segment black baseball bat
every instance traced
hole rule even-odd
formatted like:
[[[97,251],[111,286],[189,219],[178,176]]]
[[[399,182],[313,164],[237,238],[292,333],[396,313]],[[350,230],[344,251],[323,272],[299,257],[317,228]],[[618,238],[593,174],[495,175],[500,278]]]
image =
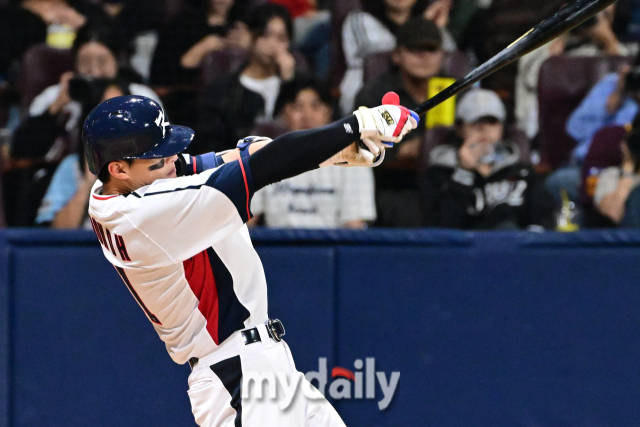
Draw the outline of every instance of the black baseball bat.
[[[618,0],[579,0],[567,5],[550,17],[535,26],[521,37],[486,62],[470,72],[467,76],[458,80],[453,84],[419,106],[414,110],[417,114],[421,115],[485,77],[554,39],[564,33],[572,29],[617,1]]]

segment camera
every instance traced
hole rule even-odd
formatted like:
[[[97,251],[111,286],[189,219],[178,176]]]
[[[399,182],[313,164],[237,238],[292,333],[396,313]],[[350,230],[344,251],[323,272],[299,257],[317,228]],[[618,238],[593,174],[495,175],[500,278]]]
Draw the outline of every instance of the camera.
[[[82,104],[83,107],[92,108],[99,104],[107,87],[114,82],[112,79],[89,77],[91,76],[76,76],[69,81],[69,96],[74,100]]]

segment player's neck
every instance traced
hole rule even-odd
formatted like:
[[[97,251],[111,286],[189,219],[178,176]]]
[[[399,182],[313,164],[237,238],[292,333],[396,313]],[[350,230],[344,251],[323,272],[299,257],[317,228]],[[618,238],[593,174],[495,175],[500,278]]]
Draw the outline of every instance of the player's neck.
[[[130,193],[137,189],[125,182],[111,180],[107,183],[103,184],[101,191],[101,195],[118,195]]]

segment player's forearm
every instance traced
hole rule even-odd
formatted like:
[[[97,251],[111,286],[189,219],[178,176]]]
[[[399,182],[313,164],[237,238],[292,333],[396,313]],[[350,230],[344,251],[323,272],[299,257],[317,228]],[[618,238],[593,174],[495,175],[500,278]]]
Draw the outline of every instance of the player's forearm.
[[[277,138],[268,145],[249,157],[249,161],[253,177],[254,186],[256,191],[272,183],[286,179],[317,168],[324,161],[348,146],[361,136],[358,132],[359,126],[357,118],[353,115],[320,128],[288,133]]]

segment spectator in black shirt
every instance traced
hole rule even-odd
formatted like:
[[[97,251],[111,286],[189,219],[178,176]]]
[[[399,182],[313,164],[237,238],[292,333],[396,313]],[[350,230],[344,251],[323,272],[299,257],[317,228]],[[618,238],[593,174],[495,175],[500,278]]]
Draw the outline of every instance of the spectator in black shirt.
[[[296,60],[289,50],[292,33],[292,22],[288,11],[282,6],[267,3],[253,10],[247,22],[252,35],[250,59],[240,71],[223,77],[206,90],[203,103],[200,107],[198,116],[198,129],[196,138],[189,148],[193,154],[211,151],[219,151],[235,147],[237,140],[246,136],[259,120],[272,121],[276,101],[282,83],[292,81],[296,75]]]
[[[554,204],[531,166],[523,161],[519,148],[515,143],[503,140],[506,111],[502,102],[494,92],[482,89],[474,89],[462,97],[457,110],[458,128],[460,139],[457,145],[441,145],[431,150],[430,161],[431,166],[421,181],[422,197],[427,226],[466,229],[522,229],[532,226],[551,228]]]
[[[368,82],[356,98],[356,106],[375,106],[386,93],[392,91],[399,95],[401,104],[413,110],[427,99],[429,80],[440,73],[443,59],[442,40],[441,32],[434,22],[420,16],[411,19],[400,27],[397,34],[397,46],[392,55],[394,67],[378,78]],[[417,160],[424,137],[424,117],[416,129],[406,136],[402,145],[386,152],[386,161],[379,167],[375,168],[378,221],[377,225],[391,227],[417,227],[422,225],[421,211],[416,183],[417,178],[416,169]]]

